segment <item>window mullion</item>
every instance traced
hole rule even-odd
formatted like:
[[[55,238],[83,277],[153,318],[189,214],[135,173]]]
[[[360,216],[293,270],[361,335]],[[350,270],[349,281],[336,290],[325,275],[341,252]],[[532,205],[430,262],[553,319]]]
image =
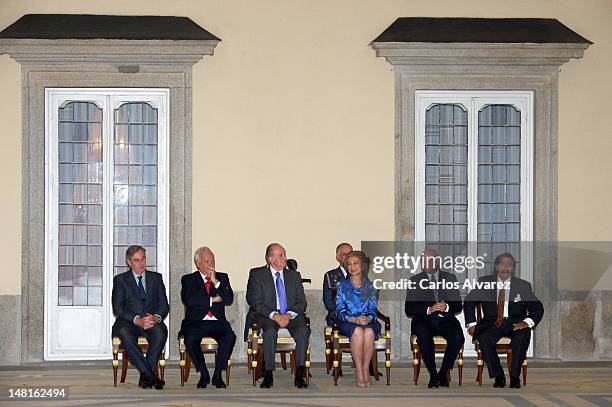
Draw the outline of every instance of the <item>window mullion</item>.
[[[468,256],[475,258],[477,255],[477,230],[478,208],[478,113],[476,105],[477,98],[472,97],[468,105]],[[477,270],[473,269],[469,271],[468,278],[473,279],[477,277]]]
[[[106,294],[110,293],[112,289],[113,265],[113,203],[113,132],[113,126],[114,120],[112,108],[110,101],[110,96],[106,95],[104,98],[105,102],[104,121],[104,141],[103,145],[104,157],[104,176],[103,180],[104,198],[104,217],[103,222],[104,244],[104,256],[103,275],[105,279]],[[105,297],[110,298],[107,294]]]

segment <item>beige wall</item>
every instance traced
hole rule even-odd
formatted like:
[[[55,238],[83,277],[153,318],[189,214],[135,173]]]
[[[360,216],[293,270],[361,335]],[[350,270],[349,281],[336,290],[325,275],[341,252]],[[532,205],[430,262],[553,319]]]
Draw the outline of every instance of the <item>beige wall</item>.
[[[244,289],[248,267],[262,264],[265,245],[271,241],[283,242],[290,256],[298,259],[302,273],[313,278],[313,288],[321,286],[321,273],[334,265],[334,248],[338,241],[389,240],[394,238],[394,95],[392,66],[377,58],[367,44],[399,16],[544,17],[556,18],[595,43],[580,60],[565,65],[561,72],[559,135],[559,235],[561,239],[612,240],[612,217],[609,210],[612,199],[612,160],[607,160],[612,148],[608,106],[612,93],[608,72],[612,61],[612,3],[608,1],[491,1],[487,0],[409,1],[297,1],[293,0],[231,1],[89,1],[75,0],[49,1],[3,0],[0,4],[0,29],[27,13],[69,13],[185,15],[223,39],[212,56],[194,66],[194,142],[193,247],[207,243],[217,254],[218,268],[231,272],[235,288]],[[0,88],[7,97],[0,107],[3,134],[0,143],[0,179],[5,193],[0,205],[0,256],[3,260],[1,294],[20,294],[20,175],[21,166],[19,65],[4,55],[0,59]]]

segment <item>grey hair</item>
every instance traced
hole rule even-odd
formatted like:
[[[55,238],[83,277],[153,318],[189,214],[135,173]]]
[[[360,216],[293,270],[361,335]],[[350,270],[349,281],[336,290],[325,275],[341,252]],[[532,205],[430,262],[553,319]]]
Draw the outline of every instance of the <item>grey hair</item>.
[[[202,246],[202,247],[197,248],[194,253],[193,260],[194,258],[194,263],[198,261],[199,257],[200,254],[204,252],[209,252],[214,258],[214,254],[211,249],[206,246]]]

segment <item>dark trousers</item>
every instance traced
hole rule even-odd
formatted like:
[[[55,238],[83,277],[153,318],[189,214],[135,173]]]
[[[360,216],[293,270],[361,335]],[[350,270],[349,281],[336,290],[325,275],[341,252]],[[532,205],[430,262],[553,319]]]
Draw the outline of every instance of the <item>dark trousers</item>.
[[[432,317],[412,322],[412,334],[417,336],[417,340],[424,363],[429,372],[432,377],[437,375],[436,368],[435,355],[434,336],[441,336],[446,339],[447,345],[440,370],[444,371],[452,368],[460,350],[464,343],[464,338],[463,331],[458,320],[454,317],[446,317],[442,318],[436,317]]]
[[[112,330],[114,336],[118,336],[121,340],[122,347],[125,349],[128,359],[131,363],[142,374],[155,374],[160,356],[167,339],[168,331],[163,321],[146,330],[142,329],[141,327],[130,322],[122,321],[116,321]],[[145,358],[138,345],[138,339],[140,335],[146,337],[148,344],[147,352]]]
[[[236,340],[236,336],[227,320],[208,321],[200,320],[202,321],[184,321],[182,331],[184,338],[186,349],[198,372],[208,372],[201,346],[201,338],[208,337],[212,338],[218,343],[218,349],[216,355],[215,364],[214,377],[220,377],[222,370],[227,370],[228,361],[231,356]]]
[[[297,367],[305,367],[306,353],[309,344],[310,330],[304,317],[300,315],[291,320],[286,327],[296,344],[296,361]],[[264,367],[266,371],[275,369],[275,357],[279,326],[274,320],[267,318],[261,318],[261,325],[263,329],[264,361]]]
[[[520,375],[521,367],[525,359],[527,350],[531,339],[531,329],[524,329],[513,331],[513,323],[506,319],[502,323],[499,328],[493,323],[486,321],[480,322],[476,329],[476,338],[478,339],[483,358],[487,366],[490,378],[505,375],[496,350],[496,345],[501,337],[506,336],[511,338],[512,356],[511,371],[512,369],[512,376],[517,377]]]

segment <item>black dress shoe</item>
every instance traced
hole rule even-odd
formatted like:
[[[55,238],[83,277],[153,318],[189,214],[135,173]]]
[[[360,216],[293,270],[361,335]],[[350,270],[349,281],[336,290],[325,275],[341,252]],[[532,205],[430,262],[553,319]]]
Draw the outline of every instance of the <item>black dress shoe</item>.
[[[227,387],[221,377],[215,377],[213,376],[211,383],[211,384],[217,388],[225,388]]]
[[[152,388],[153,384],[152,380],[153,378],[152,376],[146,375],[141,373],[140,376],[138,384],[139,387],[144,389],[148,388]]]
[[[260,383],[260,388],[271,388],[273,385],[273,375],[272,370],[267,370],[269,371],[265,371],[263,380],[261,384]]]
[[[449,387],[449,383],[447,375],[447,371],[443,371],[441,370],[438,374],[438,378],[439,386],[442,387]]]
[[[510,386],[508,387],[517,389],[521,388],[520,379],[519,377],[511,377],[510,380]]]
[[[437,388],[440,386],[440,382],[438,378],[436,377],[431,377],[429,382],[428,384],[428,388]]]
[[[300,388],[307,388],[308,386],[304,378],[305,373],[305,369],[304,366],[299,366],[298,368],[297,366],[294,382],[295,387]]]
[[[153,388],[154,387],[158,390],[162,390],[165,385],[165,381],[158,378],[154,376],[152,384],[153,384]]]
[[[210,377],[208,373],[207,372],[205,373],[201,373],[201,375],[200,379],[197,384],[197,388],[206,388],[209,383],[210,383]]]
[[[502,376],[497,376],[495,377],[494,388],[504,388],[506,385],[506,379],[504,375],[500,375]]]

